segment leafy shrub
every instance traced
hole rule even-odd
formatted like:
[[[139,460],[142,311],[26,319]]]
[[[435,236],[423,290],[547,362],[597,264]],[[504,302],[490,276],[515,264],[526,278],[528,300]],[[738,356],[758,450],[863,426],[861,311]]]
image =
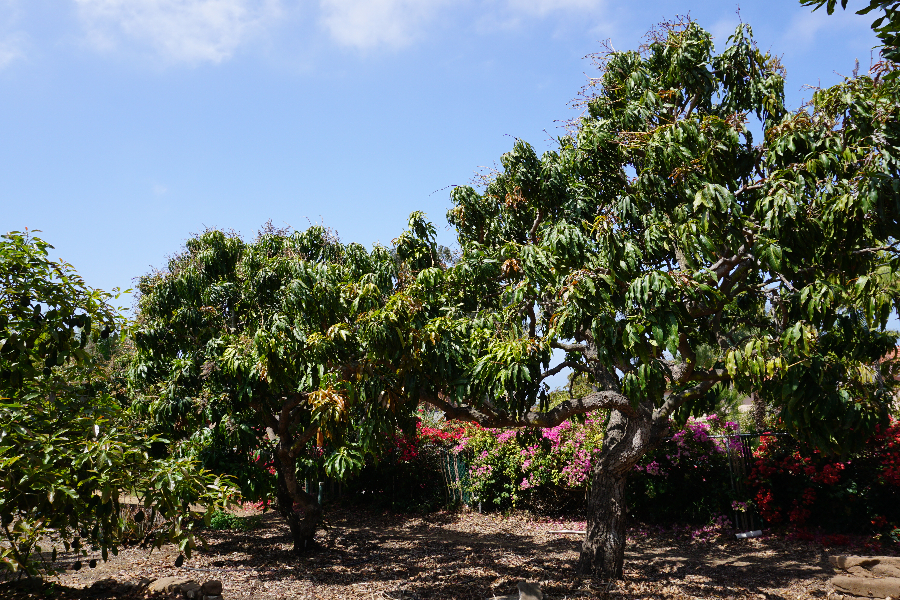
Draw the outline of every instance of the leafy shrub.
[[[582,423],[567,421],[554,428],[542,429],[501,430],[467,426],[456,451],[465,452],[470,464],[470,491],[475,502],[485,509],[525,508],[547,514],[557,513],[576,514],[584,510],[584,496],[589,482],[590,462],[593,453],[602,443],[604,414],[589,414]],[[690,419],[684,428],[654,451],[645,455],[629,478],[627,491],[632,514],[648,522],[682,522],[707,523],[731,513],[733,498],[727,452],[728,438],[724,437],[737,431],[738,425],[712,415],[701,419]]]
[[[186,439],[177,441],[172,445],[175,455],[190,458],[212,473],[226,473],[239,488],[242,501],[258,503],[267,508],[275,496],[277,481],[273,457],[273,443],[268,440],[261,428],[253,428],[227,414],[222,414],[217,420],[197,429]],[[146,412],[146,407],[137,402],[137,407]],[[134,410],[134,414],[140,414],[140,410]]]
[[[738,444],[738,423],[713,416],[690,419],[682,429],[642,458],[629,477],[627,490],[630,514],[644,521],[660,523],[711,523],[736,510],[752,510],[755,506],[768,525],[814,526],[833,531],[881,531],[887,539],[900,536],[900,422],[894,419],[889,427],[880,430],[866,445],[864,451],[844,459],[827,456],[786,436],[764,435],[754,456],[749,477],[749,497],[736,498],[732,486],[728,452],[730,444]],[[470,493],[483,509],[526,508],[540,512],[576,513],[582,509],[591,456],[602,440],[602,415],[586,418],[583,424],[566,422],[553,429],[496,430],[466,424],[455,451],[464,453],[470,463]]]
[[[174,543],[188,556],[195,544],[188,506],[197,502],[210,507],[224,505],[235,492],[230,483],[201,469],[195,461],[180,456],[157,460],[152,449],[163,440],[143,434],[121,407],[114,356],[127,330],[125,319],[109,304],[116,296],[88,287],[70,264],[48,259],[49,244],[27,233],[11,232],[0,237],[0,537],[0,570],[22,571],[31,576],[53,571],[41,558],[45,551],[54,562],[59,549],[87,554],[87,548],[96,547],[104,560],[129,538],[132,530],[122,505],[125,496],[136,495],[152,512],[153,544]]]
[[[631,513],[641,519],[650,522],[679,522],[706,523],[722,515],[731,513],[733,499],[728,454],[729,444],[738,443],[737,439],[726,437],[738,431],[738,423],[723,420],[713,414],[703,418],[690,418],[683,429],[677,432],[653,451],[646,454],[636,466],[627,483],[627,496]]]
[[[829,456],[788,436],[764,436],[756,452],[750,479],[759,512],[768,524],[801,527],[818,527],[831,531],[876,531],[888,533],[900,525],[900,421],[892,420],[888,427],[880,428],[859,453],[844,457]]]
[[[576,514],[584,510],[584,496],[589,482],[590,462],[593,453],[602,443],[604,414],[590,414],[582,423],[567,421],[554,428],[542,429],[497,430],[468,425],[456,451],[465,451],[470,462],[470,489],[474,502],[480,502],[481,509],[525,508],[539,512]],[[628,493],[631,512],[643,520],[706,523],[730,513],[733,500],[725,439],[717,439],[712,436],[734,433],[738,426],[712,415],[704,419],[690,419],[685,427],[654,451],[646,455],[629,478]]]
[[[209,529],[218,530],[230,530],[247,531],[255,529],[259,526],[261,519],[261,515],[239,516],[227,512],[219,511],[214,511],[210,517],[209,522]]]

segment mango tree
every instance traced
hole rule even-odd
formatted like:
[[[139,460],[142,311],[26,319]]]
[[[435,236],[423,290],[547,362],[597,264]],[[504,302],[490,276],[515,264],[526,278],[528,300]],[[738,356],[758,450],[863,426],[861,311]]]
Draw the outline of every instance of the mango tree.
[[[895,381],[881,359],[898,339],[885,325],[898,304],[898,215],[900,211],[898,86],[876,71],[815,92],[811,104],[793,113],[784,107],[784,73],[777,57],[758,50],[746,25],[739,26],[721,53],[715,52],[711,35],[689,20],[656,28],[641,51],[609,52],[599,57],[600,72],[584,97],[584,112],[555,150],[539,155],[526,143],[518,141],[481,188],[456,187],[448,217],[457,232],[462,256],[451,269],[424,269],[420,274],[421,306],[444,304],[442,317],[429,321],[433,341],[409,354],[406,390],[444,410],[447,416],[493,427],[548,427],[592,410],[610,410],[603,447],[593,456],[586,531],[579,569],[601,579],[621,578],[624,552],[627,476],[641,456],[665,438],[671,420],[707,410],[724,388],[758,394],[778,409],[783,427],[831,452],[851,447],[885,420]],[[589,379],[594,389],[550,407],[543,381],[566,368]]]
[[[400,290],[414,280],[410,268],[438,261],[433,244],[424,244],[411,231],[400,238],[394,253],[378,245],[370,252],[357,244],[342,244],[332,232],[317,226],[304,232],[264,231],[250,244],[232,234],[211,230],[189,240],[164,270],[141,278],[131,382],[143,395],[134,408],[151,418],[151,427],[179,442],[173,453],[190,454],[191,448],[226,453],[243,489],[263,497],[267,491],[254,488],[261,473],[252,471],[254,461],[271,454],[278,481],[275,487],[276,507],[290,525],[296,553],[310,549],[324,513],[315,490],[304,489],[303,478],[311,466],[323,469],[330,477],[341,478],[363,464],[364,456],[392,437],[398,427],[412,424],[409,398],[397,392],[395,358],[395,328],[387,321],[372,322],[373,309],[404,312],[406,303]],[[381,349],[374,355],[369,349],[373,344]],[[420,215],[412,220],[422,228]]]

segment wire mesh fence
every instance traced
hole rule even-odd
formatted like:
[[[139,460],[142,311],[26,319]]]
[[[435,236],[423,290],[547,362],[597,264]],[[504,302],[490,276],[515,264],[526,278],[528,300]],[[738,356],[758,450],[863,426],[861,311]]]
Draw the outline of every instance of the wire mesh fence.
[[[461,454],[455,453],[448,449],[441,449],[441,469],[447,491],[449,504],[469,505],[471,498],[468,490],[469,476],[469,467]]]
[[[752,467],[753,450],[758,447],[763,436],[783,436],[787,433],[769,431],[754,433],[739,433],[723,436],[715,436],[726,439],[729,470],[733,494],[737,498],[749,498],[749,478]],[[740,532],[748,532],[761,530],[764,524],[763,520],[749,502],[734,502],[733,507],[733,522],[736,530]]]
[[[726,445],[732,490],[735,498],[744,498],[748,496],[748,482],[754,442],[758,444],[760,434],[751,434],[747,433],[728,436]],[[740,532],[748,532],[761,529],[762,523],[757,513],[746,503],[735,502],[732,506],[733,516],[733,522],[736,530]]]

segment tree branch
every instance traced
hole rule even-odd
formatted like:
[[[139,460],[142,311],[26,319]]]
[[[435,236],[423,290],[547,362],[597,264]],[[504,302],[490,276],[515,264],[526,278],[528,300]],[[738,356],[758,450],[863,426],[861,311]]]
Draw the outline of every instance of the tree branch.
[[[711,381],[714,383],[725,381],[729,381],[731,378],[725,369],[712,369],[707,371],[695,371],[688,380],[693,381],[702,382]]]
[[[686,306],[689,316],[696,319],[697,318],[714,314],[721,310],[721,306],[710,306],[704,303],[687,302]]]
[[[566,367],[585,372],[590,370],[578,363],[573,361],[564,361],[540,375],[540,380],[542,380],[558,373]]]
[[[778,278],[783,282],[790,292],[795,293],[797,292],[796,288],[792,285],[790,281],[782,274],[778,272]]]
[[[529,319],[529,333],[531,338],[535,338],[536,334],[536,323],[537,321],[534,306],[530,301],[527,308],[527,312]]]
[[[302,394],[298,393],[292,395],[282,406],[278,422],[278,430],[279,434],[287,434],[291,423],[290,414],[293,409],[306,400],[308,394]]]
[[[745,260],[736,266],[733,272],[727,275],[720,286],[720,290],[729,295],[736,282],[737,284],[742,278],[748,274],[753,263],[753,258],[749,256],[750,260]]]
[[[572,344],[556,341],[554,341],[549,345],[553,348],[564,350],[568,352],[575,352],[588,353],[588,347],[583,344]]]
[[[454,406],[436,396],[428,395],[422,398],[425,402],[443,411],[446,418],[477,423],[486,427],[552,427],[577,414],[582,414],[601,409],[613,409],[629,416],[636,416],[636,412],[627,397],[614,391],[600,391],[591,393],[583,397],[564,401],[547,412],[530,411],[517,418],[501,415],[490,415],[473,406]]]
[[[892,244],[884,246],[861,249],[849,252],[853,255],[860,255],[862,254],[879,252],[883,251],[898,252],[898,249],[896,248],[897,244],[900,244],[900,240]]]
[[[261,403],[255,402],[251,403],[251,407],[257,410],[262,417],[263,421],[268,428],[272,429],[273,433],[277,432],[279,429],[279,423],[275,416],[270,413]]]
[[[727,276],[732,269],[746,258],[748,257],[746,248],[743,244],[734,256],[721,258],[709,268],[711,271],[716,274],[717,278],[721,280]]]
[[[313,436],[315,436],[319,428],[315,423],[311,423],[304,431],[294,442],[290,447],[289,454],[292,459],[296,459],[299,454],[299,452]]]
[[[536,232],[543,218],[543,213],[542,209],[538,208],[536,217],[534,222],[529,232],[529,238],[533,244],[537,244]]]
[[[675,380],[680,383],[684,381],[689,380],[695,369],[696,361],[696,355],[688,342],[686,334],[682,333],[679,338],[679,345],[678,349],[684,360],[682,367],[677,376],[673,373]]]
[[[694,94],[690,100],[684,113],[682,113],[682,118],[688,117],[695,108],[700,98],[700,93],[699,91]]]
[[[663,420],[667,420],[674,411],[688,400],[696,398],[707,392],[717,381],[703,381],[697,385],[677,393],[673,393],[668,396],[662,405],[654,411],[653,417],[654,421]]]
[[[302,393],[295,393],[282,405],[276,428],[272,428],[277,431],[280,445],[287,450],[288,454],[291,459],[296,459],[300,449],[317,433],[318,427],[315,423],[311,423],[297,439],[292,439],[290,428],[292,424],[291,413],[294,409],[307,399],[308,394]]]
[[[750,185],[745,185],[735,192],[735,197],[736,197],[746,192],[762,188],[765,185],[766,181],[761,181],[757,183]]]

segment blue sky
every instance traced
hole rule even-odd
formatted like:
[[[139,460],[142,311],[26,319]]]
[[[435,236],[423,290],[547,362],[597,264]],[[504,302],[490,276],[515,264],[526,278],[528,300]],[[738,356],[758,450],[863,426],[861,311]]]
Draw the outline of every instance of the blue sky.
[[[577,0],[0,0],[0,230],[41,229],[58,256],[74,264],[90,285],[106,289],[131,286],[134,278],[165,262],[191,233],[210,227],[233,229],[251,238],[265,221],[304,229],[311,221],[334,227],[345,241],[387,244],[400,233],[411,210],[424,210],[437,225],[444,244],[453,242],[444,218],[450,186],[468,183],[478,168],[494,164],[517,136],[542,149],[551,146],[560,122],[577,114],[570,104],[593,71],[584,56],[600,49],[599,41],[609,38],[616,49],[636,49],[647,29],[659,20],[688,12],[722,44],[738,22],[737,3]],[[868,27],[871,19],[850,13],[814,14],[794,0],[742,4],[740,18],[752,25],[760,46],[784,57],[789,104],[795,108],[811,93],[802,86],[834,83],[853,70],[855,58],[866,68],[876,40]]]

